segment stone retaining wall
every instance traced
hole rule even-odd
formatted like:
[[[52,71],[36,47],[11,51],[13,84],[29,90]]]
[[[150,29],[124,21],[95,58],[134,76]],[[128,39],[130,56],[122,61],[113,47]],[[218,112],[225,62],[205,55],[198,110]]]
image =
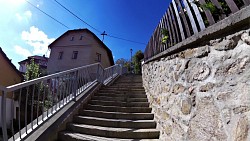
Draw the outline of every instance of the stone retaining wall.
[[[191,49],[187,49],[181,52],[162,58],[159,60],[149,62],[143,65],[143,84],[151,106],[155,115],[155,119],[157,122],[157,127],[161,132],[160,139],[166,141],[214,141],[218,140],[239,141],[250,141],[250,53],[250,28],[236,33],[220,39],[212,40],[199,47]]]

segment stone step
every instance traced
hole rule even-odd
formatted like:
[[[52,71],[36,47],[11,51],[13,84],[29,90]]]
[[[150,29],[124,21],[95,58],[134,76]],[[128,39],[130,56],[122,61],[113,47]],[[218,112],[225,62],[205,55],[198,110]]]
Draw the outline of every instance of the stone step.
[[[68,124],[67,128],[74,132],[90,135],[105,137],[117,138],[130,139],[155,139],[159,138],[159,131],[158,131],[155,129],[142,129],[124,128],[116,128],[106,127],[96,126],[90,125],[78,124],[70,123],[72,124]]]
[[[150,113],[152,109],[148,107],[123,107],[111,106],[95,105],[87,104],[89,105],[85,108],[88,110],[102,111],[111,112],[117,112],[132,113]]]
[[[116,93],[118,94],[112,93],[98,93],[100,94],[95,94],[95,96],[99,96],[114,97],[120,97],[135,98],[146,98],[148,97],[144,94],[122,94]]]
[[[134,88],[130,87],[126,88],[122,87],[111,87],[109,88],[104,88],[101,90],[111,90],[124,91],[145,91],[144,88]]]
[[[123,119],[140,120],[152,120],[154,118],[154,114],[150,113],[130,113],[114,112],[99,111],[91,110],[87,110],[85,109],[80,111],[80,115],[87,116],[103,118],[116,119]]]
[[[100,96],[93,96],[93,98],[91,99],[96,100],[100,100],[109,101],[113,101],[128,102],[148,102],[148,99],[146,98],[133,98],[119,97],[114,97]]]
[[[144,92],[145,94],[145,90],[143,89],[141,90],[137,89],[133,89],[127,88],[129,89],[102,89],[98,91],[101,92]]]
[[[74,123],[83,124],[99,126],[109,127],[124,128],[135,128],[137,129],[142,128],[146,129],[147,128],[155,128],[156,126],[156,122],[155,124],[154,120],[133,120],[117,119],[113,119],[101,118],[95,117],[81,116],[77,116],[75,117],[74,118]]]
[[[145,91],[99,91],[100,94],[104,94],[108,93],[113,94],[142,94],[146,95]]]
[[[142,81],[116,81],[118,82],[114,82],[113,85],[129,85],[133,86],[137,85],[139,85],[137,86],[142,85]]]
[[[59,133],[59,140],[62,141],[159,141],[159,139],[125,139],[113,138],[109,138],[96,136],[83,134],[66,131],[64,131]]]
[[[90,104],[96,105],[99,104],[97,105],[110,106],[114,106],[129,107],[149,107],[149,103],[147,102],[124,102],[108,101],[96,100],[92,100],[91,99]]]
[[[144,87],[140,86],[136,86],[132,85],[129,87],[125,87],[121,85],[112,85],[110,86],[106,86],[103,88],[131,88],[140,89],[144,89]]]
[[[83,134],[72,132],[66,131],[64,131],[59,133],[59,140],[62,141],[159,141],[159,139],[125,139],[113,138],[109,138],[96,136]]]

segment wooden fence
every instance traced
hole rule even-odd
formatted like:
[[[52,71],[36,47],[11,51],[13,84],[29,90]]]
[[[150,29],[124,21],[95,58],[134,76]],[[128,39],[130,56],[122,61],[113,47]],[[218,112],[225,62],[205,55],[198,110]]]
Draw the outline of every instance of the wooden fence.
[[[232,14],[249,5],[250,5],[250,0],[192,0],[172,0],[167,10],[164,15],[160,21],[149,41],[144,52],[144,59],[147,60],[180,42],[197,33]]]

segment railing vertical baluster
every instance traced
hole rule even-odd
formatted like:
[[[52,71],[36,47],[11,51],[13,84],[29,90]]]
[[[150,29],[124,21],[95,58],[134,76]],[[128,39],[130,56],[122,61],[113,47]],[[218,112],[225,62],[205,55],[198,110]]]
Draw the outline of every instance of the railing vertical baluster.
[[[177,22],[178,20],[177,24],[178,23],[181,35],[182,40],[181,41],[185,39],[185,37],[182,23],[181,22],[180,15],[179,17],[179,12],[178,12],[176,4],[174,0],[172,0],[173,7],[175,12],[176,18],[177,16]]]
[[[21,105],[22,101],[21,103],[22,93],[22,89],[21,87],[19,94],[19,101],[18,105],[19,103],[18,112],[18,122],[19,134],[20,140],[21,138],[21,115],[20,117],[21,110]]]
[[[64,106],[64,102],[65,98],[64,95],[66,90],[66,86],[65,77],[63,77],[62,80],[62,106]]]
[[[205,14],[209,23],[209,25],[213,25],[215,22],[213,17],[211,13],[208,9],[204,9]],[[206,2],[205,0],[199,0],[199,3],[203,5],[207,3]]]
[[[51,103],[52,105],[51,110],[51,114],[53,114],[54,108],[54,102],[55,92],[56,82],[56,78],[52,78],[50,82],[50,87],[51,85],[50,90],[51,94],[50,92],[51,96]]]
[[[15,138],[14,133],[15,135],[14,130],[14,122],[13,124],[14,120],[14,112],[15,108],[14,110],[14,103],[15,93],[13,90],[12,97],[13,99],[11,101],[11,116],[12,114],[11,119],[11,127],[12,137],[13,141],[15,140]]]
[[[2,128],[3,140],[6,141],[8,140],[7,130],[6,121],[6,95],[7,95],[6,91],[2,91],[2,99],[1,104],[2,102],[1,109],[1,120]]]
[[[47,112],[47,119],[49,115],[49,111],[50,99],[49,101],[50,97],[50,82],[48,83],[49,87],[48,85],[47,96],[47,103],[48,103],[46,108]],[[48,80],[51,81],[51,79]],[[45,102],[45,104],[46,104],[46,103]]]
[[[54,97],[55,97],[54,101],[55,99],[55,111],[57,111],[57,107],[59,99],[59,93],[60,95],[59,91],[60,93],[59,88],[59,80],[60,82],[59,77],[56,77],[55,80],[55,88],[56,86]]]
[[[34,99],[35,85],[37,84],[34,84],[33,87],[33,89],[31,97],[31,127],[33,130],[33,106],[34,102],[33,104],[34,100]]]
[[[73,90],[74,94],[74,101],[76,101],[77,92],[78,86],[78,71],[76,71],[75,74],[75,80],[73,84],[74,84],[73,88],[74,86],[74,92]]]
[[[202,17],[198,8],[196,5],[195,3],[194,5],[194,0],[189,0],[190,4],[194,11],[196,17],[199,24],[200,29],[201,31],[205,29],[205,25],[203,21]]]
[[[65,96],[66,100],[65,98],[66,102],[67,103],[69,99],[70,85],[70,76],[71,75],[67,74],[66,85],[66,92],[65,94],[66,98]]]
[[[44,121],[44,109],[45,101],[46,91],[46,87],[47,83],[46,82],[42,84],[44,85],[43,88],[43,96],[42,105],[43,103],[42,108],[42,121]],[[43,82],[44,82],[44,81],[43,80]]]
[[[29,87],[30,86],[26,87],[27,91],[26,93],[26,97],[25,110],[25,129],[27,135],[27,114],[28,110],[27,112],[28,108],[28,101],[29,91]]]
[[[181,39],[180,40],[179,32],[177,26],[177,22],[173,12],[173,9],[171,3],[169,7],[170,11],[169,10],[170,14],[170,15],[173,21],[174,28],[176,35],[176,39],[177,37],[176,42],[179,43]]]
[[[61,108],[62,94],[62,90],[63,92],[62,87],[62,78],[59,77],[59,97],[58,104],[59,108]]]
[[[188,24],[187,19],[184,12],[183,8],[180,2],[180,0],[175,0],[180,10],[180,16],[181,16],[184,23],[184,27],[185,27],[187,35],[187,37],[190,37],[191,35],[190,29]]]
[[[40,97],[42,85],[42,83],[41,81],[39,86],[38,84],[38,92],[37,105],[37,117],[36,115],[37,122],[37,126],[39,121],[38,119],[40,118],[38,118],[39,116],[39,111],[40,101]]]
[[[189,19],[191,23],[192,29],[194,33],[198,33],[198,31],[194,18],[192,14],[189,6],[187,0],[182,0],[183,3],[187,12]]]
[[[172,18],[170,14],[170,10],[168,8],[168,11],[166,13],[166,17],[168,20],[170,28],[170,32],[172,33],[172,37],[173,41],[172,42],[173,44],[172,45],[176,44],[176,40],[177,42],[176,38],[178,38],[175,36],[177,36],[174,29],[173,22]]]
[[[235,3],[234,0],[225,0],[228,6],[232,12],[233,13],[237,12],[239,9]]]

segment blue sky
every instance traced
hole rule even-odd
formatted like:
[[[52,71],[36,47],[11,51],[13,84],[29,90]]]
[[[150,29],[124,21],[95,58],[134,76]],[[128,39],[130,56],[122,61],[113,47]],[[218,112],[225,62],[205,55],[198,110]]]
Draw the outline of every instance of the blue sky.
[[[101,40],[102,38],[99,32],[96,31],[77,19],[60,6],[53,0],[27,0],[53,17],[70,28],[67,28],[59,24],[29,4],[24,0],[0,0],[0,46],[10,59],[12,59],[12,63],[18,68],[19,67],[18,62],[27,58],[27,56],[49,54],[48,45],[65,32],[72,29],[87,28],[94,32]],[[167,8],[170,0],[56,0],[59,2],[89,24],[101,31],[106,31],[107,34],[147,44],[154,30]],[[133,43],[113,38],[106,36],[104,42],[111,50],[115,60],[121,58],[130,59],[130,48],[134,49],[133,53],[139,50],[144,51],[146,45]]]

